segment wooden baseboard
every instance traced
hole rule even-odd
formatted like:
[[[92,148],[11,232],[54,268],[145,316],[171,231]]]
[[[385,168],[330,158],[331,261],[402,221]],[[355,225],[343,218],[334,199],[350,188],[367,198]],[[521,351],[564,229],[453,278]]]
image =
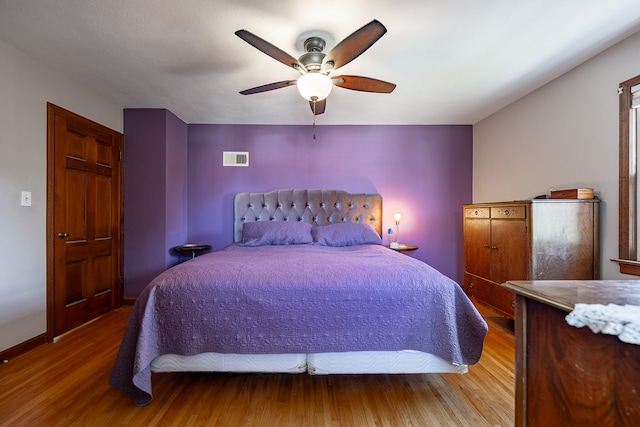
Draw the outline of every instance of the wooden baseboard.
[[[47,344],[46,334],[44,333],[35,337],[3,351],[0,351],[0,363],[13,359],[43,344]],[[136,298],[135,297],[123,298],[123,306],[131,306],[135,304]]]
[[[0,361],[8,361],[21,355],[43,344],[47,344],[46,337],[44,333],[33,338],[8,349],[0,352]]]

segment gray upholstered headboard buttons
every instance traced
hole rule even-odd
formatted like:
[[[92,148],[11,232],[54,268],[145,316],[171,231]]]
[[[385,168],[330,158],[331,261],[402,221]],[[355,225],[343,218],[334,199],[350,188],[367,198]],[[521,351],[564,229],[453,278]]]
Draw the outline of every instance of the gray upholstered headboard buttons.
[[[342,222],[358,222],[371,224],[380,236],[382,231],[382,197],[378,194],[354,194],[339,190],[308,190],[284,189],[271,191],[266,193],[237,193],[234,198],[234,242],[240,242],[242,238],[242,227],[245,222],[262,221],[301,221],[315,225],[324,225]]]

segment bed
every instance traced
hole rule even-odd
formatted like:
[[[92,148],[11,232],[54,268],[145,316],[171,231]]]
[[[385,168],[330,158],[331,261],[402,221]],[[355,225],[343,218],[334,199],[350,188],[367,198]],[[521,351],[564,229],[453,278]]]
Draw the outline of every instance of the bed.
[[[157,276],[142,292],[134,305],[110,379],[111,385],[128,396],[140,407],[152,400],[152,372],[206,371],[235,372],[272,372],[322,374],[419,373],[464,373],[480,359],[488,326],[457,283],[423,262],[385,247],[381,241],[382,200],[379,194],[353,194],[338,190],[277,190],[265,193],[239,193],[234,198],[234,242],[222,250],[200,256],[171,268]]]

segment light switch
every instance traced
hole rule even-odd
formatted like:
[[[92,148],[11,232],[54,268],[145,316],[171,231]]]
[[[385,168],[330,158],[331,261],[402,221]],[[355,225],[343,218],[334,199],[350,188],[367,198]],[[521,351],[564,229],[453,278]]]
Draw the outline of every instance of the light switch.
[[[21,194],[21,206],[31,206],[32,204],[32,196],[31,192],[27,191],[22,191]]]

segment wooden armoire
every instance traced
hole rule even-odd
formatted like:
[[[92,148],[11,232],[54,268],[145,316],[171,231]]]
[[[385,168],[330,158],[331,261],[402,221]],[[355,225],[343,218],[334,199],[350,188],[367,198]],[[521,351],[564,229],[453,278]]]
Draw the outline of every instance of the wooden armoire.
[[[464,289],[467,294],[480,302],[490,306],[506,317],[514,318],[515,298],[513,292],[503,289],[502,284],[508,280],[594,280],[600,279],[599,246],[599,199],[535,199],[533,200],[463,205],[464,237]]]

